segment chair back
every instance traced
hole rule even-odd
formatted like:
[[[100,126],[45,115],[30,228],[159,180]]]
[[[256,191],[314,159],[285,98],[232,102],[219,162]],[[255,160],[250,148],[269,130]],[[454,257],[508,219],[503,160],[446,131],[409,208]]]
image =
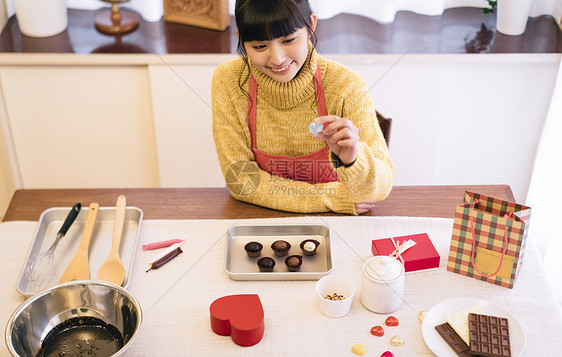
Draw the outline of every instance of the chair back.
[[[380,113],[381,112],[376,111],[377,118],[382,132],[386,142],[387,146],[389,146],[389,141],[391,130],[392,123],[392,119],[386,117]]]

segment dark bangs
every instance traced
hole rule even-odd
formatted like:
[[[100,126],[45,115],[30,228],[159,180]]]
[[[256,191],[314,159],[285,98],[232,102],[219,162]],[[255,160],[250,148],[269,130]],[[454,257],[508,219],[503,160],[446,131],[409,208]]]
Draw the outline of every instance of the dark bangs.
[[[236,2],[235,15],[236,23],[239,35],[238,51],[242,54],[246,54],[242,43],[250,41],[266,41],[287,36],[304,27],[311,33],[310,18],[312,11],[307,0],[287,0],[283,1],[277,0],[239,0]]]

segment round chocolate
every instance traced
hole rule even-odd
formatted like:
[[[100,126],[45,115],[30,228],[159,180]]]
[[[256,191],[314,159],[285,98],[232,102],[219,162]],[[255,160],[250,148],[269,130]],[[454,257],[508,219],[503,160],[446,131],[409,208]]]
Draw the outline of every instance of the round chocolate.
[[[288,256],[285,260],[285,263],[289,271],[296,272],[294,271],[299,271],[302,264],[302,261],[303,257],[299,255],[290,255],[292,256]]]
[[[300,247],[305,255],[306,255],[310,256],[315,254],[317,248],[320,244],[320,242],[316,240],[308,239],[309,240],[305,240],[300,243]]]
[[[264,258],[260,258],[257,262],[257,264],[261,272],[269,272],[273,271],[275,264],[275,260],[269,257],[262,257]]]
[[[274,251],[275,255],[280,257],[283,256],[287,255],[292,245],[288,242],[283,240],[278,240],[274,242],[273,242],[270,248]]]
[[[263,246],[262,244],[258,242],[253,241],[248,243],[244,246],[244,248],[249,257],[253,257],[251,258],[258,257],[261,253],[261,249],[262,251]]]

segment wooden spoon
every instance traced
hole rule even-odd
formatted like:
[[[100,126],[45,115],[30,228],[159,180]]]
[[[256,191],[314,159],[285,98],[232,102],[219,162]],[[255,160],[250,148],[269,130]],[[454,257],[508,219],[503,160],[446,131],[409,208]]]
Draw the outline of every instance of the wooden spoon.
[[[119,285],[123,283],[125,276],[125,268],[120,259],[119,251],[120,249],[120,244],[123,230],[126,207],[126,196],[120,195],[117,200],[114,220],[113,237],[112,245],[110,253],[106,261],[102,265],[98,271],[97,275],[97,279],[107,281]]]
[[[89,207],[84,229],[79,247],[74,257],[63,273],[59,282],[61,283],[73,280],[89,279],[89,265],[88,256],[90,242],[99,207],[99,203],[91,203]]]

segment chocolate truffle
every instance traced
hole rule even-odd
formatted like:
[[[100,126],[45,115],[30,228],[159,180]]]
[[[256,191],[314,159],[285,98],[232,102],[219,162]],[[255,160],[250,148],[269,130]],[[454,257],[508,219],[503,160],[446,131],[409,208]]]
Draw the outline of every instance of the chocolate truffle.
[[[308,239],[309,240],[305,240],[300,243],[300,247],[305,255],[306,255],[310,256],[315,254],[317,248],[320,244],[320,242],[316,240]]]
[[[291,247],[291,244],[286,241],[282,240],[278,240],[274,242],[273,242],[270,248],[274,251],[275,255],[281,257],[287,255]]]
[[[275,260],[269,257],[262,257],[264,258],[260,258],[257,262],[257,264],[261,272],[272,272],[275,265]]]
[[[253,241],[248,243],[244,246],[245,251],[248,255],[248,256],[253,258],[258,257],[261,253],[263,246],[262,244],[258,242]]]
[[[285,263],[289,271],[294,272],[299,271],[302,264],[302,261],[303,257],[299,255],[290,255],[292,256],[288,256],[285,260]]]

